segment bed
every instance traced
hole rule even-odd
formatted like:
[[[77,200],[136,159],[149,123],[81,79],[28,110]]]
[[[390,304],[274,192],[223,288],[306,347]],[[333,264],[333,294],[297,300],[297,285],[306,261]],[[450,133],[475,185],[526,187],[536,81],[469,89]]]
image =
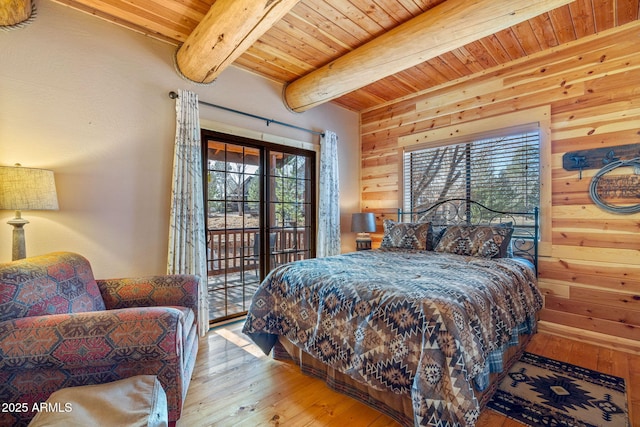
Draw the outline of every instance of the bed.
[[[376,408],[404,425],[473,426],[499,380],[521,353],[529,338],[536,330],[536,316],[543,303],[536,279],[538,227],[537,210],[531,213],[495,211],[475,202],[451,198],[420,212],[398,212],[398,221],[385,220],[381,248],[285,264],[273,270],[259,287],[253,298],[243,330],[268,355],[272,350],[275,358],[292,360],[299,364],[303,372],[324,379],[330,387]]]

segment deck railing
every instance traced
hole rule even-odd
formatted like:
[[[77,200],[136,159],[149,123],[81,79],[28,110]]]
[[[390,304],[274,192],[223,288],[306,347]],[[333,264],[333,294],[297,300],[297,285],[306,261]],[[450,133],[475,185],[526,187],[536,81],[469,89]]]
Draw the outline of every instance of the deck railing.
[[[254,228],[238,229],[214,229],[208,230],[207,241],[208,275],[212,276],[244,270],[257,269],[259,256],[256,252],[255,239],[259,229]],[[270,259],[277,264],[280,264],[301,259],[307,258],[309,253],[306,243],[305,228],[285,228],[271,231],[276,236]]]

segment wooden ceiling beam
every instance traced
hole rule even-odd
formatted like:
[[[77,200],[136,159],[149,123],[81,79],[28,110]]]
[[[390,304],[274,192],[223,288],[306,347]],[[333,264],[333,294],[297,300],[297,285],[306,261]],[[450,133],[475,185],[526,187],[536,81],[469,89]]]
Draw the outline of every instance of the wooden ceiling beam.
[[[299,0],[216,0],[206,15],[177,51],[176,60],[179,71],[190,80],[201,83],[210,83],[229,65],[244,52],[273,25],[283,17],[297,4]]]
[[[32,5],[31,0],[0,0],[0,26],[10,26],[18,24],[30,18],[32,11]]]
[[[379,80],[419,64],[440,55],[572,2],[573,0],[512,0],[506,1],[484,0],[448,0],[316,70],[286,85],[283,96],[285,104],[293,111],[302,112],[320,104],[330,101]]]

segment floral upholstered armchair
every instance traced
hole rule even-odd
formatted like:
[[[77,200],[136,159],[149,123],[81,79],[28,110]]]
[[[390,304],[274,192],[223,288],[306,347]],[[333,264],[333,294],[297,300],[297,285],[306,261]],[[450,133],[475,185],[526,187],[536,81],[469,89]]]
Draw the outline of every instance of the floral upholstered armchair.
[[[193,369],[198,347],[197,318],[198,278],[190,275],[171,275],[126,279],[95,280],[89,262],[80,255],[68,252],[57,252],[0,265],[0,401],[8,409],[0,412],[0,425],[25,425],[34,416],[33,405],[46,401],[51,393],[61,388],[109,382],[137,375],[157,375],[166,393],[170,423],[179,419]]]

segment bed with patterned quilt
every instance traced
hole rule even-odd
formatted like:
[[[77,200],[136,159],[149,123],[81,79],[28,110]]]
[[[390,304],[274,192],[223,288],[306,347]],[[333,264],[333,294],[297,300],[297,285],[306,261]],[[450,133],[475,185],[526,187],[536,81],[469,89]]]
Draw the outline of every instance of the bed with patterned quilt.
[[[385,220],[382,244],[378,249],[298,261],[280,266],[271,272],[255,293],[243,330],[267,355],[273,350],[275,358],[295,360],[304,372],[324,379],[330,387],[377,408],[405,426],[474,426],[481,409],[490,398],[500,377],[517,358],[536,329],[536,314],[543,304],[537,285],[535,263],[537,240],[537,214],[494,212],[490,219],[476,213],[478,205],[454,199],[450,208],[443,204],[419,215],[411,214],[409,222]],[[453,212],[464,220],[455,222]]]

